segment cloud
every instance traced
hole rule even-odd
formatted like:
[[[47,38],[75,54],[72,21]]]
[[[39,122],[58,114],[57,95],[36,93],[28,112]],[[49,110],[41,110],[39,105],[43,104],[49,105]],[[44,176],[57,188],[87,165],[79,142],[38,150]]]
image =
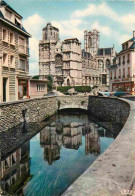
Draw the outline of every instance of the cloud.
[[[81,40],[83,36],[83,32],[80,28],[80,24],[81,25],[83,21],[79,19],[69,19],[69,20],[53,21],[52,20],[52,25],[57,27],[58,29],[59,27],[60,33],[60,34],[65,36],[66,37],[76,37],[80,40]]]
[[[42,32],[42,28],[45,26],[45,22],[44,18],[43,18],[37,14],[34,14],[23,21],[24,28],[32,35],[32,38],[29,39],[30,55],[30,75],[34,75],[38,73],[39,69],[38,64],[38,56],[39,56],[38,52],[39,48],[38,43],[39,45],[39,39],[41,39]]]
[[[43,27],[44,24],[45,26],[45,22],[44,18],[43,18],[37,14],[35,14],[29,17],[23,21],[23,24],[27,31],[32,34],[32,36],[36,37],[39,36],[41,28]]]
[[[122,44],[123,43],[131,38],[132,37],[128,34],[123,34],[125,35],[121,35],[120,38],[119,42]]]
[[[96,29],[100,31],[102,33],[107,36],[111,36],[112,31],[110,27],[106,26],[104,26],[100,25],[98,21],[95,21],[92,26],[92,29]]]
[[[86,9],[80,10],[75,11],[72,15],[72,17],[81,18],[87,17],[90,16],[101,16],[99,15],[105,16],[114,20],[118,20],[119,17],[118,16],[105,2],[99,5],[91,4],[90,3]]]

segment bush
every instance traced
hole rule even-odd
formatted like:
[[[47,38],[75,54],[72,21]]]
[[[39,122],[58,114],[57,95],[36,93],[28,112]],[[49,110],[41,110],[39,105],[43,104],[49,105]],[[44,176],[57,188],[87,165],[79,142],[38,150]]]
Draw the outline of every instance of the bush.
[[[53,83],[53,79],[51,75],[48,75],[47,78],[48,79],[47,82],[47,88],[49,92],[52,91]]]
[[[63,93],[67,93],[69,89],[74,88],[75,90],[75,91],[84,93],[87,92],[91,92],[91,90],[92,90],[90,86],[59,86],[61,87],[57,87],[57,90]]]

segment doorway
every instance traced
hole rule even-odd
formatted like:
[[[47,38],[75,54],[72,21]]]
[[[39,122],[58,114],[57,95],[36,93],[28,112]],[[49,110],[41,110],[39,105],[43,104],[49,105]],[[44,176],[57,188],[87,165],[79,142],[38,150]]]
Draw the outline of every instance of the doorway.
[[[3,102],[6,102],[7,100],[7,92],[6,94],[7,90],[7,78],[3,78]]]

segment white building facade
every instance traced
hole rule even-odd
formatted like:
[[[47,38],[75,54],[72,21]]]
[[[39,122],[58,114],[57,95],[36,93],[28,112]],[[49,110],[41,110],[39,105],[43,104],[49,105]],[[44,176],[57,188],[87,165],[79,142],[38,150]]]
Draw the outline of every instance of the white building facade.
[[[129,92],[134,95],[135,91],[135,31],[133,31],[133,37],[129,40],[123,43],[121,52],[118,53],[116,58],[114,59],[113,64],[110,68],[109,72],[110,80],[110,90],[114,91],[118,91]]]

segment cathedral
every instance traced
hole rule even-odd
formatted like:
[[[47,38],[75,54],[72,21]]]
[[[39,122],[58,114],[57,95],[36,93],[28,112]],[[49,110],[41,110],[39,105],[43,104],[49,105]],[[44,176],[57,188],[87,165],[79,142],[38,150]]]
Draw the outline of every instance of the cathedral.
[[[114,47],[110,48],[99,48],[99,32],[95,29],[92,31],[84,31],[84,49],[81,49],[81,42],[76,38],[65,39],[62,43],[59,37],[59,29],[51,25],[51,23],[47,23],[46,27],[42,31],[42,39],[39,43],[39,71],[40,79],[45,79],[49,75],[53,76],[54,86],[80,86],[84,85],[103,86],[109,86],[109,72],[108,68],[112,63],[115,56],[115,52]]]

